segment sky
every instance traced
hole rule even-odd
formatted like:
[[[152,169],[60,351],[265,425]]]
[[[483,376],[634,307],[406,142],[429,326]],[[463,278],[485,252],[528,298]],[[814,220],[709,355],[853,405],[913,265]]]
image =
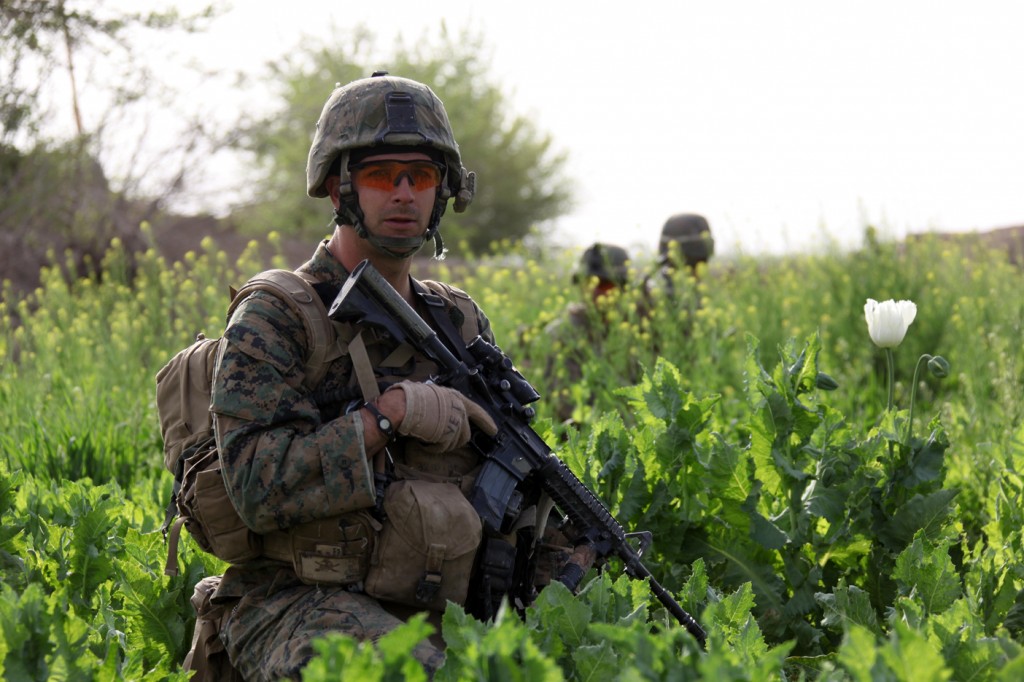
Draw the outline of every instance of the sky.
[[[616,243],[635,251],[655,249],[662,224],[672,213],[695,212],[708,217],[719,253],[778,253],[860,245],[867,222],[894,239],[911,232],[984,230],[1024,224],[1024,124],[1024,4],[1013,0],[968,3],[937,0],[866,0],[854,3],[795,0],[760,2],[755,0],[599,2],[517,0],[503,3],[465,0],[365,2],[239,1],[202,34],[176,43],[176,48],[209,66],[257,72],[309,36],[318,40],[344,39],[358,24],[368,27],[385,47],[400,35],[408,44],[445,23],[451,31],[469,28],[482,36],[491,58],[491,73],[516,114],[527,116],[570,158],[566,169],[576,191],[576,208],[554,225],[556,242],[585,246],[594,241]],[[225,83],[203,83],[188,94],[198,102],[222,102],[225,113],[256,104],[251,92],[246,104]],[[189,10],[202,2],[179,0],[173,4]]]

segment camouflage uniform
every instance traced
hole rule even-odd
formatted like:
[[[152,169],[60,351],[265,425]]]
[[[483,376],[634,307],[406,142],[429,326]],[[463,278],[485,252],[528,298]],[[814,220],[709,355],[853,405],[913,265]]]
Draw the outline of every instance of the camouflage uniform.
[[[315,388],[304,385],[309,340],[302,320],[292,307],[272,294],[257,290],[239,305],[228,324],[213,381],[211,406],[224,486],[244,525],[259,537],[260,558],[231,565],[208,600],[207,627],[198,634],[204,640],[215,625],[232,665],[248,680],[296,679],[313,654],[311,640],[328,633],[344,633],[363,641],[374,642],[419,609],[390,603],[403,600],[408,568],[383,546],[399,520],[376,513],[380,495],[363,434],[363,403],[397,382],[423,382],[439,369],[411,346],[399,345],[384,332],[334,321],[336,341],[324,379]],[[312,197],[332,196],[338,242],[326,241],[300,270],[328,305],[350,275],[337,259],[358,252],[394,265],[412,256],[426,240],[434,239],[436,257],[443,253],[438,227],[449,198],[456,212],[466,209],[475,191],[475,176],[464,167],[442,103],[426,85],[379,73],[333,90],[319,119],[307,163],[307,193]],[[445,521],[444,512],[457,507],[463,514],[439,531],[450,544],[429,540],[429,581],[440,582],[441,597],[433,601],[417,592],[411,603],[428,605],[439,632],[439,608],[469,582],[477,553],[474,544],[438,569],[438,551],[479,535],[479,516],[465,498],[481,465],[478,454],[466,445],[437,454],[414,437],[400,437],[388,443],[392,478],[421,481],[389,485],[383,506],[406,490],[444,489],[448,497],[433,497],[427,507]],[[369,230],[352,170],[365,159],[411,152],[423,154],[443,169],[423,236],[390,236],[387,230]],[[413,306],[429,326],[453,327],[466,343],[478,336],[494,344],[488,319],[464,292],[431,282],[429,293],[442,300],[443,308],[414,294]],[[443,661],[443,640],[436,635],[418,645],[413,653],[431,675]],[[489,608],[500,589],[450,599],[469,603],[472,596]],[[373,249],[364,250],[359,240],[340,256],[330,245],[343,249],[350,230]],[[495,556],[480,552],[490,560],[488,576],[495,577]],[[440,324],[434,314],[447,315],[452,324]],[[382,433],[391,437],[386,421],[377,421]],[[506,538],[487,538],[491,549]],[[380,222],[380,211],[368,219]]]
[[[362,426],[358,413],[342,414],[344,403],[359,396],[348,354],[334,360],[321,386],[312,394],[303,388],[305,332],[301,322],[285,304],[268,294],[256,293],[240,305],[224,334],[227,342],[218,366],[213,388],[212,409],[228,494],[245,523],[257,533],[268,533],[374,506],[375,497],[373,476],[364,449]],[[360,592],[360,586],[317,586],[302,583],[288,563],[263,558],[228,568],[212,601],[231,608],[220,635],[232,662],[248,680],[295,678],[313,655],[311,640],[329,632],[345,633],[372,642],[401,623],[410,609],[389,608]],[[398,461],[414,468],[427,464],[439,475],[460,476],[469,474],[477,465],[476,456],[466,450],[428,458],[403,450],[401,438],[391,450]],[[391,370],[378,367],[378,361],[395,349],[386,338],[368,348],[380,383],[425,378],[437,368],[420,355]],[[348,275],[323,244],[300,270],[310,274],[328,291],[338,291]],[[430,673],[444,660],[436,644],[422,642],[414,653]],[[474,305],[477,315],[471,327],[493,344],[488,318]],[[448,314],[461,332],[466,321],[459,308],[451,307]],[[426,310],[418,310],[428,323],[433,323]]]

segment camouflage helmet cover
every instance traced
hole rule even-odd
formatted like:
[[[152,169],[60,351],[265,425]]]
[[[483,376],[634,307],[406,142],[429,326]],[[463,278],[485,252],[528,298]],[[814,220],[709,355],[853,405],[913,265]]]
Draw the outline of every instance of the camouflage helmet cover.
[[[679,244],[679,248],[686,261],[687,265],[694,266],[701,262],[706,262],[714,253],[714,240],[711,234],[710,227],[706,218],[698,214],[684,213],[671,216],[663,226],[659,241],[659,254],[664,258],[669,255],[669,245],[674,242]]]
[[[619,286],[624,286],[628,279],[628,269],[627,264],[630,259],[627,251],[621,247],[615,245],[596,243],[589,247],[583,252],[577,274],[575,278],[577,282],[586,278],[594,277],[612,282]]]
[[[307,193],[312,197],[326,197],[325,179],[340,156],[338,169],[343,185],[350,182],[347,165],[351,152],[376,147],[417,147],[435,150],[443,156],[448,171],[437,200],[444,202],[454,194],[456,198],[454,209],[461,212],[472,199],[475,177],[462,166],[460,153],[442,102],[427,85],[405,78],[375,74],[371,77],[360,79],[334,89],[324,107],[317,123],[307,162]]]

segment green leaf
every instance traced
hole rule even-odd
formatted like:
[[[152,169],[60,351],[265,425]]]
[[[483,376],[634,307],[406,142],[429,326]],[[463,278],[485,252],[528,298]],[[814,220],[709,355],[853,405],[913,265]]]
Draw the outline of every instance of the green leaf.
[[[398,682],[408,681],[413,682],[424,682],[428,679],[425,669],[411,653],[419,643],[428,638],[434,629],[426,620],[426,614],[419,613],[377,640],[375,644],[363,643],[367,647],[374,646],[379,653],[384,665],[383,679]],[[363,679],[357,675],[356,679]]]
[[[10,472],[6,461],[0,459],[0,519],[10,519],[15,510],[16,493],[24,476],[23,472],[19,471]],[[4,524],[6,530],[8,524]]]
[[[1013,604],[1008,610],[1004,622],[1004,626],[1019,640],[1024,632],[1024,588],[1017,591]]]
[[[648,484],[644,466],[642,462],[637,461],[637,465],[628,481],[623,492],[619,505],[617,516],[622,520],[637,519],[650,504],[650,495],[648,491]]]
[[[181,589],[168,589],[168,584],[175,584],[164,577],[154,577],[149,567],[130,561],[118,561],[117,591],[123,603],[118,610],[118,616],[123,619],[128,649],[142,651],[147,661],[170,660],[181,660],[183,643],[186,636],[186,628],[192,617],[191,608],[182,613],[182,604],[188,604],[187,597],[191,597],[191,588],[186,598]]]
[[[893,575],[904,594],[914,593],[929,613],[940,613],[949,607],[962,593],[960,581],[947,549],[930,543],[919,533],[914,540],[897,558]]]
[[[926,537],[933,538],[939,537],[948,522],[952,507],[952,500],[957,496],[957,491],[949,489],[941,489],[926,495],[916,495],[894,513],[891,519],[878,530],[878,537],[890,550],[900,551],[908,544],[919,530],[925,532]]]
[[[0,628],[8,651],[5,662],[5,679],[14,682],[49,679],[47,661],[54,647],[50,637],[51,628],[60,626],[60,616],[52,612],[47,598],[40,584],[34,583],[29,585],[22,594],[18,595],[7,584],[0,585]]]
[[[692,615],[698,616],[708,599],[709,586],[706,568],[704,560],[702,558],[692,562],[690,575],[686,582],[679,591],[677,599],[686,611]]]
[[[749,658],[755,658],[766,653],[768,649],[754,618],[751,613],[755,603],[750,583],[745,583],[735,592],[727,596],[720,602],[709,605],[704,613],[710,640],[720,640],[715,644],[735,648],[740,655]]]
[[[751,515],[752,524],[750,533],[753,540],[766,549],[778,550],[785,546],[789,540],[787,534],[755,510]]]
[[[875,675],[876,662],[878,655],[875,635],[870,630],[852,622],[846,630],[841,644],[838,650],[837,661],[841,668],[854,680],[858,682],[873,682],[877,679],[883,679]]]
[[[796,367],[798,371],[795,377],[794,383],[797,393],[802,393],[811,391],[816,387],[818,379],[818,359],[821,349],[821,342],[819,334],[816,330],[807,339],[805,346],[800,355],[802,361]]]
[[[578,647],[573,650],[573,657],[576,667],[576,678],[583,681],[592,681],[597,682],[608,678],[609,672],[619,670],[619,659],[613,648],[608,642],[602,641],[595,645],[586,645]]]
[[[386,678],[387,670],[380,656],[371,643],[358,642],[353,637],[338,633],[333,633],[313,641],[313,647],[316,653],[302,671],[302,682],[328,682],[342,677],[363,680],[367,682],[381,682]],[[418,679],[425,679],[424,674]]]
[[[50,634],[54,642],[54,650],[48,661],[50,679],[92,679],[103,662],[88,647],[91,631],[89,623],[76,615],[74,611],[68,607],[66,593],[53,594],[58,611],[63,614],[51,628]]]
[[[748,401],[751,406],[757,407],[768,390],[772,379],[763,368],[758,357],[760,341],[754,335],[747,333],[745,337],[747,348],[744,365],[744,372]]]
[[[813,515],[822,517],[831,523],[835,523],[845,518],[846,504],[849,498],[848,492],[839,488],[826,486],[820,480],[810,483],[806,498],[806,507],[808,512]]]
[[[463,608],[453,602],[449,602],[442,617],[442,634],[445,641],[449,646],[461,649],[467,648],[471,642],[483,636],[486,632],[487,625],[467,614]]]
[[[586,630],[591,620],[591,607],[575,596],[563,585],[558,581],[554,581],[543,590],[535,601],[533,607],[538,626],[549,636],[553,636],[562,641],[570,649],[583,643]]]
[[[869,594],[856,586],[847,586],[845,579],[841,579],[832,593],[815,593],[815,599],[823,608],[822,626],[849,632],[853,626],[858,626],[866,629],[875,634],[881,634],[876,613],[871,603]]]
[[[933,437],[925,442],[913,452],[908,472],[901,481],[903,486],[913,489],[923,484],[934,482],[941,482],[944,470],[945,453],[948,445],[944,438],[937,439]]]
[[[916,682],[923,680],[939,682],[950,679],[951,673],[941,653],[927,639],[925,635],[902,622],[896,622],[887,644],[880,649],[880,657],[898,681],[905,682]]]

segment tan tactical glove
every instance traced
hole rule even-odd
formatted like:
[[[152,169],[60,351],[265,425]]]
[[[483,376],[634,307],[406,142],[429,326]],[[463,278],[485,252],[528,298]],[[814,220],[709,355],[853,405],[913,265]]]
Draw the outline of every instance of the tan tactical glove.
[[[470,422],[491,437],[498,431],[496,425],[484,409],[455,389],[426,383],[404,381],[391,386],[388,391],[400,389],[405,393],[406,413],[398,427],[398,433],[422,441],[426,444],[425,451],[437,454],[453,450],[464,445],[470,440]]]

